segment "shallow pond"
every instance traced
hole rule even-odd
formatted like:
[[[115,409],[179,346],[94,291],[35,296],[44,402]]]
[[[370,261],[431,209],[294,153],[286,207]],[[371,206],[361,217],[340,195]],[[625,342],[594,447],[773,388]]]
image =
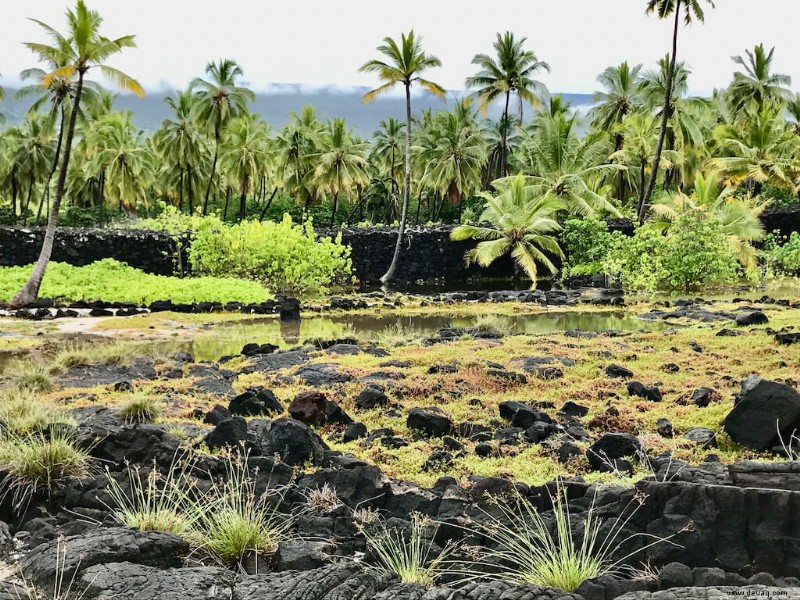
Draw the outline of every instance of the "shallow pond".
[[[331,339],[353,337],[363,339],[387,333],[402,332],[416,333],[424,335],[433,334],[444,327],[468,327],[473,325],[478,317],[473,316],[418,315],[344,315],[335,317],[321,316],[307,318],[298,323],[281,323],[277,318],[267,317],[232,324],[216,325],[189,342],[175,344],[172,349],[181,349],[192,353],[197,360],[218,360],[221,356],[238,354],[246,343],[270,343],[285,348],[295,346],[309,339]],[[664,329],[664,324],[660,322],[648,322],[637,319],[633,314],[623,311],[601,312],[568,312],[564,311],[496,317],[505,330],[513,334],[543,335],[575,329],[585,331],[600,331],[607,330],[630,331],[642,330],[651,331]]]

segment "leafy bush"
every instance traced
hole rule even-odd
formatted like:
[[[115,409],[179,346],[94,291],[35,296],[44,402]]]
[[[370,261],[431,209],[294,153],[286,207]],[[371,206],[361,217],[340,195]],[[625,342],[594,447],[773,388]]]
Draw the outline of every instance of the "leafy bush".
[[[566,221],[561,237],[562,241],[566,248],[568,263],[564,265],[563,276],[590,275],[602,272],[604,261],[612,244],[613,237],[604,221],[591,218],[574,218]]]
[[[287,214],[280,223],[270,222],[246,221],[234,226],[226,226],[217,217],[206,217],[194,232],[194,238],[189,254],[193,272],[199,275],[232,276],[259,282],[275,293],[302,295],[307,296],[326,292],[330,286],[336,283],[343,283],[351,277],[351,264],[348,247],[342,245],[340,233],[334,240],[327,238],[317,238],[310,221],[303,226],[294,224]]]
[[[800,233],[794,231],[788,239],[780,237],[777,232],[770,235],[765,242],[764,249],[764,257],[767,268],[773,273],[789,275],[800,274]]]
[[[735,283],[742,273],[735,253],[718,220],[705,218],[698,211],[681,215],[665,236],[652,224],[638,228],[632,237],[614,234],[612,246],[604,263],[604,269],[607,274],[618,277],[626,289],[647,291],[666,290],[693,290]]]
[[[238,280],[231,277],[200,277],[182,278],[149,274],[112,259],[104,259],[83,267],[77,267],[62,263],[50,263],[40,293],[41,297],[51,297],[67,301],[90,300],[102,300],[108,302],[131,302],[139,304],[147,304],[156,300],[169,299],[176,303],[207,302],[219,302],[223,303],[237,301],[252,303],[263,302],[271,296],[259,283]],[[8,301],[25,282],[33,267],[29,266],[0,268],[0,301]]]
[[[770,208],[793,208],[800,205],[800,197],[796,194],[794,194],[789,191],[774,186],[770,184],[765,184],[761,192],[762,197],[769,200]]]

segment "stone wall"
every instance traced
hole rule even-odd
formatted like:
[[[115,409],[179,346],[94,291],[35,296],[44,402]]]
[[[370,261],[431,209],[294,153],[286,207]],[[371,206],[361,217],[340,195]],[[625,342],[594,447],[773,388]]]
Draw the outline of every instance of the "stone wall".
[[[114,258],[151,273],[170,274],[176,267],[175,254],[176,243],[169,235],[161,232],[136,230],[61,228],[57,233],[53,260],[78,265],[84,265],[105,258]],[[449,239],[453,226],[431,227],[409,228],[404,237],[401,248],[401,260],[395,279],[400,282],[431,281],[458,281],[470,278],[507,278],[513,276],[513,265],[509,258],[498,260],[488,269],[465,266],[464,255],[474,242],[454,242]],[[355,228],[342,231],[343,242],[352,248],[351,256],[356,277],[363,282],[376,282],[386,271],[391,261],[396,241],[396,228]],[[24,228],[0,227],[0,266],[11,266],[35,263],[43,238],[43,228]],[[779,230],[784,236],[800,229],[800,208],[791,210],[765,212],[762,216],[767,231]],[[609,220],[609,228],[630,235],[634,229],[631,221],[626,219]],[[330,231],[320,230],[320,235],[331,235]],[[182,265],[188,264],[184,255]]]

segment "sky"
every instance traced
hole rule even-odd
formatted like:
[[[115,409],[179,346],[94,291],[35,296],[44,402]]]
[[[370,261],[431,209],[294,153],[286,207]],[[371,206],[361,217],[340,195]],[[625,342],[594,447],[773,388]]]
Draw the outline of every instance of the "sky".
[[[376,55],[375,48],[385,36],[395,36],[412,28],[423,36],[425,49],[442,59],[443,67],[430,72],[429,77],[452,91],[464,88],[464,79],[475,71],[470,59],[476,52],[490,52],[496,32],[508,30],[528,38],[528,46],[551,65],[551,72],[540,77],[552,92],[591,93],[597,90],[596,77],[606,66],[627,60],[649,68],[671,48],[671,24],[645,14],[645,0],[397,0],[377,0],[87,0],[87,4],[105,17],[102,33],[110,37],[136,33],[138,48],[126,50],[110,63],[137,78],[151,92],[185,86],[211,59],[234,58],[243,68],[248,86],[259,92],[280,88],[280,84],[297,83],[313,88],[328,86],[330,92],[377,84],[375,76],[358,73],[358,66]],[[795,90],[800,88],[800,38],[794,29],[800,18],[800,0],[716,0],[717,9],[707,11],[706,23],[680,29],[679,59],[687,62],[693,73],[690,80],[691,93],[702,95],[729,83],[735,66],[730,58],[759,43],[776,47],[775,70],[792,75]],[[27,17],[39,19],[63,31],[65,0],[3,0],[0,24],[0,82],[14,88],[20,70],[33,66],[35,58],[20,42],[45,40],[40,28]]]

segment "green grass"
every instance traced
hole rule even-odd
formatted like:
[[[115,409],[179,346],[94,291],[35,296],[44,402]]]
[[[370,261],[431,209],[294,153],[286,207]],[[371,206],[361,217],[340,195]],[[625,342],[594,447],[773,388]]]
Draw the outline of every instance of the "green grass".
[[[46,392],[52,389],[54,384],[51,371],[48,367],[37,362],[33,359],[29,358],[27,359],[18,359],[9,364],[5,371],[12,389],[15,388],[21,390],[33,392]]]
[[[105,259],[83,267],[77,267],[62,263],[50,263],[43,281],[39,296],[56,298],[63,301],[98,300],[109,302],[130,302],[140,304],[148,304],[153,301],[170,299],[175,303],[207,302],[227,302],[238,301],[252,303],[263,302],[272,296],[261,284],[234,278],[214,277],[196,277],[182,278],[149,274],[112,259]],[[21,288],[32,270],[33,266],[0,268],[0,302],[7,301]]]
[[[67,416],[62,414],[51,405],[41,400],[40,395],[30,390],[19,389],[17,390],[8,390],[0,393],[0,422],[5,430],[18,435],[34,432],[39,432],[45,429],[48,425],[56,423],[71,423],[71,419]]]
[[[47,438],[41,434],[26,436],[8,434],[0,442],[0,469],[7,472],[4,493],[11,493],[14,505],[18,508],[25,506],[32,495],[38,492],[51,490],[60,479],[67,477],[81,477],[89,472],[90,458],[87,452],[79,448],[69,434],[55,428]]]
[[[163,415],[163,404],[160,399],[140,393],[137,393],[122,403],[119,409],[119,413],[124,417],[127,422],[131,424],[154,423],[160,420]]]
[[[417,515],[412,515],[411,531],[406,535],[396,528],[388,529],[383,521],[376,526],[364,526],[360,527],[374,560],[373,568],[381,573],[398,576],[403,584],[414,584],[426,588],[432,586],[446,571],[444,565],[457,547],[450,544],[437,554],[433,555],[434,546],[433,539],[436,535],[427,535],[431,523]]]

